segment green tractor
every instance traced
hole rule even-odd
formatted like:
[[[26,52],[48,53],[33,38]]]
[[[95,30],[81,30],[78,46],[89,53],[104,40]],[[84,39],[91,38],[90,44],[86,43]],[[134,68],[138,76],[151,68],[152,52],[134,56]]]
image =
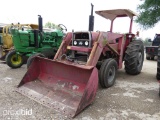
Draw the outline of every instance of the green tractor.
[[[59,47],[61,43],[64,36],[64,31],[62,30],[66,30],[67,32],[67,28],[62,24],[60,24],[58,25],[59,29],[43,29],[42,20],[42,18],[39,14],[38,21],[38,29],[33,29],[27,26],[25,26],[17,27],[13,25],[10,30],[12,35],[14,50],[10,51],[6,56],[6,59],[5,59],[8,66],[12,68],[18,68],[22,66],[25,62],[26,61],[25,59],[27,58],[27,68],[29,67],[35,56],[45,57],[51,59],[53,58]]]

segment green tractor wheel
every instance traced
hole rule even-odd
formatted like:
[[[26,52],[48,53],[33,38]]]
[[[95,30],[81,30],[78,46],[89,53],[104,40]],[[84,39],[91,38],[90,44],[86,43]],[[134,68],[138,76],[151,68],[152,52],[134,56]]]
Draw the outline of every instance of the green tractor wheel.
[[[9,52],[6,57],[6,62],[9,67],[14,68],[18,68],[22,66],[23,64],[23,57],[20,55],[15,53],[17,52],[14,50],[13,50]]]

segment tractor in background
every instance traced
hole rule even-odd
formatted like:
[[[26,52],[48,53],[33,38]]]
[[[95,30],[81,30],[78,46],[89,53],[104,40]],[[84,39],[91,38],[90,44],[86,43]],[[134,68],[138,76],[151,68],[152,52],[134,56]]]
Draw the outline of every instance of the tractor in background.
[[[147,41],[152,42],[152,44],[152,46],[147,46],[146,49],[146,59],[149,60],[154,60],[154,57],[157,56],[157,70],[156,77],[159,83],[160,83],[160,34],[155,34],[155,36],[153,40],[153,41],[150,40],[150,39]],[[160,86],[159,88],[159,97],[160,95]]]
[[[43,29],[42,18],[39,14],[38,20],[38,24],[37,26],[38,28],[33,29],[25,25],[21,25],[21,27],[18,27],[14,25],[11,28],[12,39],[13,39],[14,50],[10,51],[7,55],[6,58],[6,62],[9,67],[13,68],[17,68],[21,67],[24,63],[24,56],[28,56],[27,65],[28,68],[35,56],[50,58],[54,59],[53,58],[61,43],[64,36],[63,31],[62,32],[63,28],[66,30],[68,29],[62,24],[61,23],[59,27],[62,29]]]
[[[156,76],[157,80],[159,83],[159,97],[160,95],[160,45],[158,48],[158,52],[157,57],[158,55],[157,60],[157,72]]]
[[[107,88],[113,86],[116,80],[117,70],[122,68],[123,62],[124,62],[126,74],[136,75],[140,73],[142,69],[144,57],[144,49],[143,42],[139,40],[134,40],[136,35],[132,33],[132,27],[133,17],[137,15],[128,9],[124,9],[106,10],[96,11],[97,14],[111,21],[110,31],[106,32],[99,31],[95,32],[93,31],[94,21],[93,10],[93,6],[91,3],[92,7],[91,14],[89,18],[89,31],[78,31],[68,32],[64,38],[53,60],[48,59],[39,57],[35,57],[30,66],[28,70],[17,87],[16,91],[46,106],[56,110],[63,114],[67,115],[69,117],[74,117],[82,111],[86,107],[94,101],[98,87],[98,81],[103,88]],[[126,34],[113,33],[112,29],[113,27],[113,23],[116,18],[121,18],[124,17],[130,17],[130,25],[129,32]],[[96,66],[99,61],[101,63],[100,67],[99,72]]]
[[[12,28],[13,24],[9,25],[5,25],[2,27],[0,27],[0,60],[5,61],[5,58],[9,51],[13,50],[14,48],[13,43],[12,36],[10,32],[11,26]],[[18,24],[13,25],[16,26],[17,28],[21,28],[22,26],[26,26],[32,29],[37,29],[38,27],[38,25],[32,24],[24,24],[22,25]]]
[[[152,46],[146,46],[146,59],[149,60],[154,60],[154,57],[157,56],[158,56],[158,47],[160,44],[160,34],[155,34],[155,36],[152,42]],[[151,42],[150,38],[148,41]]]
[[[0,35],[1,33],[0,38],[0,60],[3,60],[4,62],[7,53],[11,50],[13,49],[13,43],[11,34],[9,32],[9,26],[11,25],[5,25],[7,26],[0,27]]]

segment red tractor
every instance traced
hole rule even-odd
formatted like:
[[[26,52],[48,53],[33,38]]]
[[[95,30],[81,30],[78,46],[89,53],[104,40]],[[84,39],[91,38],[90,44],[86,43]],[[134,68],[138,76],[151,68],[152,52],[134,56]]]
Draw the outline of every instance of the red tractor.
[[[124,60],[125,70],[127,74],[136,75],[140,73],[142,69],[144,57],[144,49],[143,42],[138,40],[134,40],[135,36],[132,32],[132,26],[133,18],[137,14],[127,9],[105,10],[100,11],[96,11],[97,14],[107,19],[111,20],[111,24],[110,31],[106,32],[93,32],[93,25],[94,21],[93,10],[93,4],[90,19],[89,31],[69,32],[63,40],[54,58],[54,60],[50,60],[45,58],[36,57],[30,65],[28,70],[18,86],[17,91],[24,95],[25,95],[44,105],[57,110],[58,111],[71,117],[73,117],[82,111],[85,107],[89,105],[94,101],[96,94],[98,86],[98,81],[103,88],[107,88],[112,86],[115,82],[116,78],[117,70],[122,68],[122,64]],[[120,17],[129,17],[131,21],[130,24],[129,32],[126,34],[113,33],[112,29],[114,20]]]

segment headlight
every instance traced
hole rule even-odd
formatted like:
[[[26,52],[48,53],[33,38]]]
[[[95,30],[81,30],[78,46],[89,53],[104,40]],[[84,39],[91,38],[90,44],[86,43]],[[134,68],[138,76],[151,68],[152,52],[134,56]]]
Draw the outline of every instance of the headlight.
[[[72,44],[77,45],[77,41],[73,41],[75,42]]]
[[[87,41],[86,40],[85,45],[88,46],[89,42]]]

